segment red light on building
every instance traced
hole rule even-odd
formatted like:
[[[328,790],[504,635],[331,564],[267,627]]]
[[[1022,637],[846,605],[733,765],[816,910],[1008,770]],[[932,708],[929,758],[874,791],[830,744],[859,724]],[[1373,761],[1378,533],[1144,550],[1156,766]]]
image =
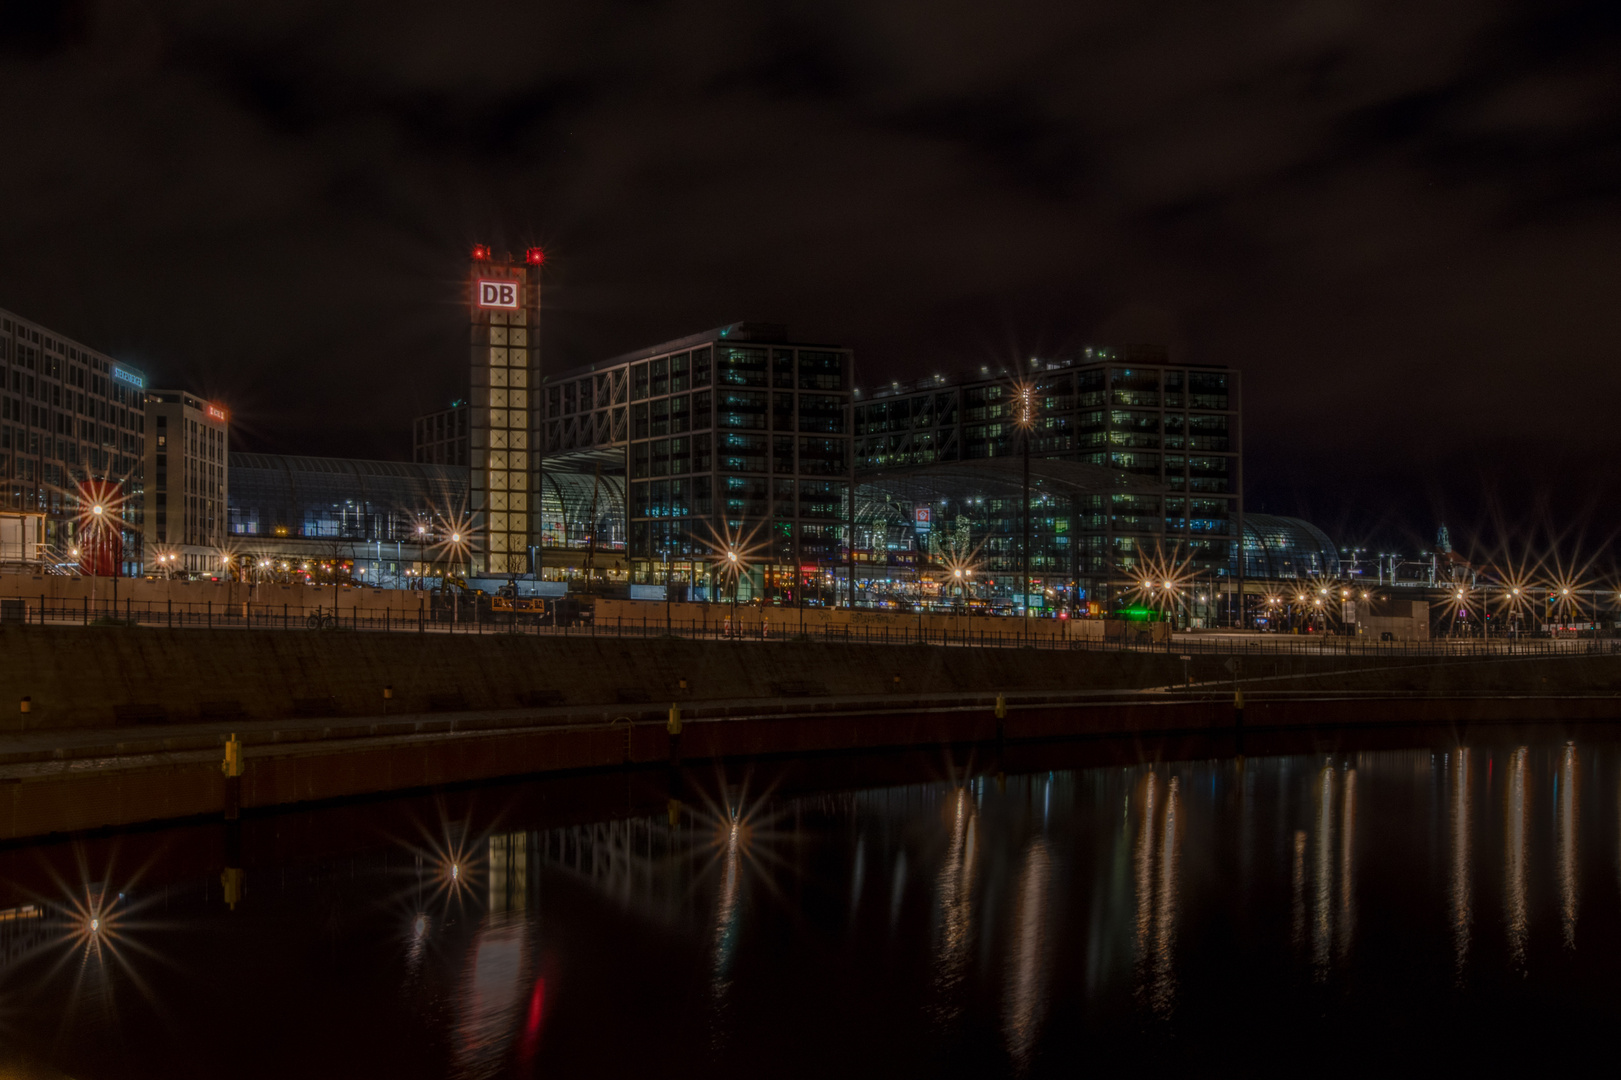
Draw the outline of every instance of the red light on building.
[[[545,260],[545,255],[543,249],[536,247],[531,247],[526,250],[525,256],[527,264],[538,266],[543,264]]]
[[[211,418],[223,422],[227,421],[228,415],[226,410],[209,402],[206,406],[206,413]]]
[[[489,261],[491,257],[489,245],[478,244],[473,246],[472,253],[472,259],[476,261]]]

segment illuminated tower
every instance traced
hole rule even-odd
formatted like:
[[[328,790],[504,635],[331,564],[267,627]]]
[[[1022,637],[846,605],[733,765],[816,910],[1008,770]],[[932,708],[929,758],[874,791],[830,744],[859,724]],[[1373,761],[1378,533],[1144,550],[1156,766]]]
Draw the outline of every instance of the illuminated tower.
[[[473,532],[472,571],[476,576],[529,573],[531,545],[538,544],[538,444],[534,429],[538,375],[539,269],[545,257],[540,248],[529,248],[521,262],[506,256],[496,259],[487,245],[473,247],[468,283],[471,324],[470,391],[470,497]]]

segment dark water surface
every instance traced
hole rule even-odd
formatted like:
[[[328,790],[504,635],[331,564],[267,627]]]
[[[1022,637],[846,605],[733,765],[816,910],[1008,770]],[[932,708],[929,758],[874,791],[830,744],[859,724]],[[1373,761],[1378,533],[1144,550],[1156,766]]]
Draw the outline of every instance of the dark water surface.
[[[0,851],[0,1057],[32,1077],[373,1077],[1112,1074],[1178,1064],[1209,1072],[1321,1073],[1578,1061],[1604,1051],[1621,1006],[1621,745],[1613,728],[1318,736],[1274,746],[1139,742],[853,757],[544,780]]]

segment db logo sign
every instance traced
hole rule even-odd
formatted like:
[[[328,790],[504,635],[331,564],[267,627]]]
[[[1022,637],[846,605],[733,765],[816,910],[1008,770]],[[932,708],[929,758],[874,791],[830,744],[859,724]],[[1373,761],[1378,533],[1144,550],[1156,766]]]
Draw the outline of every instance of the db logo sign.
[[[478,307],[485,308],[515,309],[519,307],[517,283],[509,281],[480,280],[477,284],[478,296]]]

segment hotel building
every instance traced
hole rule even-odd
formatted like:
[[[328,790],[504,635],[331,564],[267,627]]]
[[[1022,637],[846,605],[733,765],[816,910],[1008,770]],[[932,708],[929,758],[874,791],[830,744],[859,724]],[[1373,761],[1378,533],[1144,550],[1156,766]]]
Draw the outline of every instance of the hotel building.
[[[162,572],[219,573],[227,550],[229,475],[229,413],[224,407],[179,390],[153,389],[145,394],[148,432],[146,474],[149,479],[146,538],[146,560],[149,569]]]

